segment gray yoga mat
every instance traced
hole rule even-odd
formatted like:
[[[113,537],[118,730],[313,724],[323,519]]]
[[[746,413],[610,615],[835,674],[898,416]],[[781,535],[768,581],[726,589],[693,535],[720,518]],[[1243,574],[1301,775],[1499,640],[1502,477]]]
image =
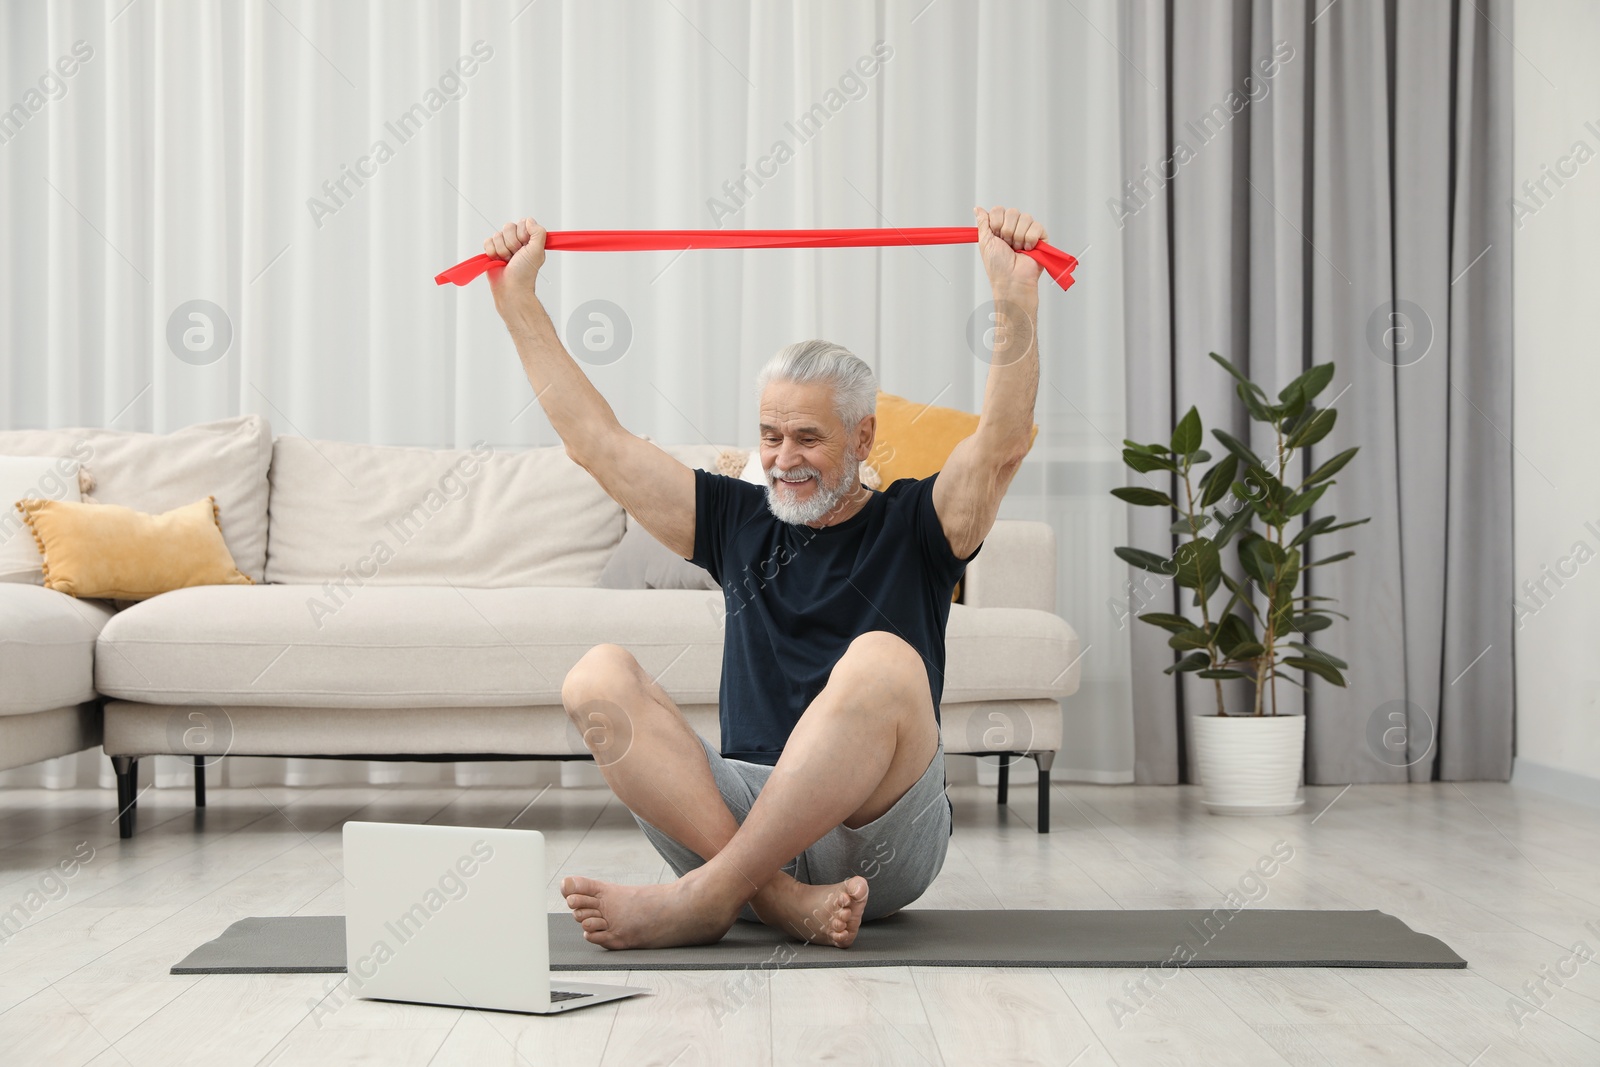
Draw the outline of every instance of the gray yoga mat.
[[[609,951],[586,942],[568,912],[549,915],[552,971],[618,970],[731,970],[757,966],[798,968],[888,966],[1005,967],[1314,967],[1465,968],[1468,963],[1437,938],[1411,930],[1403,921],[1380,911],[1244,910],[1233,913],[1221,908],[1216,912],[1197,910],[909,910],[867,925],[848,951],[799,943],[764,925],[740,922],[717,944],[673,949]],[[344,919],[341,915],[241,919],[171,968],[171,973],[336,973],[345,971]]]

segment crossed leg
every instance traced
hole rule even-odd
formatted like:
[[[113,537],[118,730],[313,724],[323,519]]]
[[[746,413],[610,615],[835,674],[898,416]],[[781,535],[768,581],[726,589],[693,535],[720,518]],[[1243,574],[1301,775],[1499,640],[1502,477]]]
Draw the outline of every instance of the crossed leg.
[[[722,938],[747,902],[762,920],[809,941],[848,947],[855,939],[867,899],[868,882],[857,874],[834,886],[805,886],[780,870],[786,864],[837,825],[859,828],[886,813],[924,773],[940,741],[921,655],[896,635],[876,630],[856,637],[830,673],[828,683],[803,713],[742,826],[734,817],[717,789],[700,742],[673,701],[620,645],[600,645],[588,651],[563,681],[563,701],[612,790],[630,810],[707,861],[670,884],[642,886],[621,885],[578,876],[563,878],[562,891],[588,941],[613,949],[706,943]]]

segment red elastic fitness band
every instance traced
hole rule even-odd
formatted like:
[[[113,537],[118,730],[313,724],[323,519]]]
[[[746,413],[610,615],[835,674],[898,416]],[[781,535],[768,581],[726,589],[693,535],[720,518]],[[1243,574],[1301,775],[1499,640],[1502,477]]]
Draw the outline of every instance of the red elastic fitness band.
[[[647,251],[701,248],[797,248],[895,246],[975,243],[979,236],[977,227],[927,227],[902,229],[753,230],[734,231],[706,230],[660,230],[644,231],[616,230],[547,232],[546,249],[565,251]],[[1042,241],[1022,254],[1031,257],[1064,291],[1074,283],[1072,274],[1078,262],[1074,257]],[[436,283],[463,286],[503,261],[481,253],[436,275]]]

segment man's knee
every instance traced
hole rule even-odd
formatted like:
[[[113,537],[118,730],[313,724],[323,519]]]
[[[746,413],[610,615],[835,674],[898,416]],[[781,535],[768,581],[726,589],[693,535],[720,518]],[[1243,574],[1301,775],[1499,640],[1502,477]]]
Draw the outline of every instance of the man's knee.
[[[620,645],[605,643],[591,647],[566,674],[561,689],[562,702],[569,717],[578,713],[578,709],[597,700],[614,700],[616,696],[638,685],[639,666],[633,654]]]
[[[867,631],[853,640],[830,674],[830,684],[839,681],[858,691],[866,687],[900,692],[912,697],[921,696],[931,700],[926,669],[920,654],[901,637],[886,631]]]

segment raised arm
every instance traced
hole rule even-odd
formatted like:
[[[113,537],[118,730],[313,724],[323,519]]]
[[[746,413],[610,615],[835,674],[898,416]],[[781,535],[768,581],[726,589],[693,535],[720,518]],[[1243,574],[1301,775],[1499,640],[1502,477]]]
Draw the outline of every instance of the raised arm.
[[[1036,336],[1040,266],[1018,250],[1030,249],[1049,235],[1031,215],[1000,207],[986,211],[976,207],[980,253],[990,281],[995,310],[993,325],[994,344],[977,431],[957,444],[934,483],[933,504],[954,554],[963,560],[975,552],[993,526],[1002,499],[1029,448],[1039,379],[1039,355]]]
[[[693,557],[695,530],[695,484],[693,471],[650,442],[634,435],[621,425],[612,408],[565,349],[534,288],[545,255],[545,230],[529,217],[507,225],[484,243],[485,254],[507,262],[488,271],[496,308],[506,324],[536,396],[571,458],[593,475],[605,491],[656,538],[683,558]]]

